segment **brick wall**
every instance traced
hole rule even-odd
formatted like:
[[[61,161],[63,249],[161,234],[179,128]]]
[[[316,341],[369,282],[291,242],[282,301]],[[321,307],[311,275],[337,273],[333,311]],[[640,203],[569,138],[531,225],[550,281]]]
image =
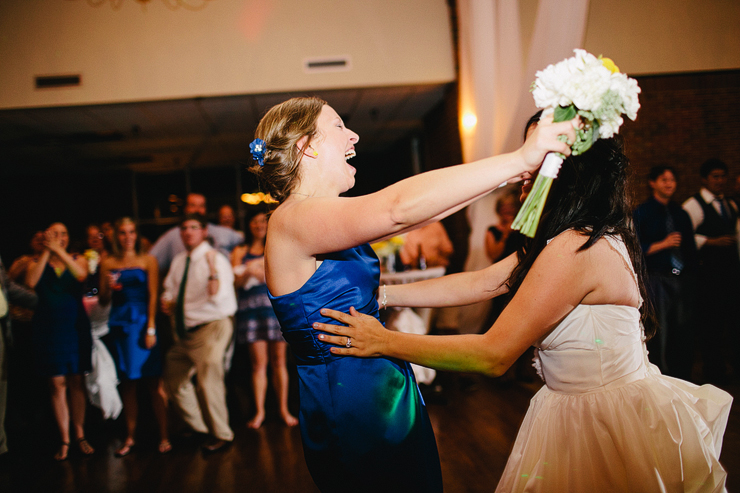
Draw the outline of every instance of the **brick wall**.
[[[728,165],[730,180],[727,192],[732,193],[732,185],[740,173],[740,70],[734,71],[636,77],[642,90],[640,97],[641,107],[636,122],[627,121],[621,129],[632,165],[632,187],[635,203],[640,203],[648,197],[647,176],[650,168],[655,165],[666,164],[675,167],[679,175],[678,186],[675,199],[681,202],[697,191],[700,186],[699,167],[706,159],[714,157],[721,159]]]

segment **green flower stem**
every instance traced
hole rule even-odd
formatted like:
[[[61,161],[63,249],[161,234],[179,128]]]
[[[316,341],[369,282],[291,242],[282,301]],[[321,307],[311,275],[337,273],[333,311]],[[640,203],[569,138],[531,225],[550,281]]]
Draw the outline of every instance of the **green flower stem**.
[[[518,230],[526,236],[531,238],[535,235],[553,179],[539,174],[535,180],[531,191],[517,215],[512,225],[512,229]]]

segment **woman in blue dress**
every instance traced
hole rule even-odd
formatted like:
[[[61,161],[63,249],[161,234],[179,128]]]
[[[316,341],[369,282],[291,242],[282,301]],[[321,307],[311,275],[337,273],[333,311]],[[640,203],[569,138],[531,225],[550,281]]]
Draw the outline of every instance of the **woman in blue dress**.
[[[280,331],[280,325],[268,297],[264,271],[264,251],[267,228],[267,216],[265,212],[259,211],[250,218],[247,231],[247,242],[232,251],[231,257],[238,300],[235,329],[235,348],[234,367],[247,359],[244,348],[248,345],[252,389],[255,405],[255,414],[247,424],[250,429],[259,429],[265,418],[265,402],[268,383],[267,372],[268,360],[271,366],[273,386],[278,399],[279,411],[282,420],[288,426],[298,425],[298,420],[291,414],[288,407],[289,373],[286,364],[286,343]]]
[[[378,192],[361,197],[339,197],[355,185],[355,169],[346,162],[354,156],[359,136],[347,128],[335,110],[317,98],[295,98],[274,107],[262,118],[250,148],[257,163],[252,169],[279,205],[272,214],[265,249],[266,279],[272,303],[297,363],[300,395],[300,422],[306,462],[314,480],[322,491],[442,491],[440,464],[431,424],[409,365],[395,358],[336,358],[311,326],[315,322],[328,322],[318,311],[323,308],[342,310],[353,306],[363,313],[378,318],[379,261],[367,243],[398,235],[450,215],[508,180],[519,179],[538,167],[548,150],[569,154],[569,147],[556,139],[559,134],[575,139],[572,122],[541,124],[531,139],[516,152],[430,172],[401,181]]]
[[[128,455],[134,447],[138,413],[137,382],[143,379],[151,395],[153,408],[160,435],[158,449],[160,453],[167,453],[172,449],[168,436],[165,393],[162,380],[162,361],[155,323],[158,287],[158,267],[156,259],[150,255],[142,253],[136,222],[126,217],[118,221],[114,227],[113,252],[101,265],[100,280],[100,301],[103,305],[111,303],[109,323],[114,349],[113,354],[116,363],[120,381],[120,391],[124,406],[127,435],[122,445],[115,453],[119,458]]]
[[[33,336],[36,358],[35,363],[41,375],[50,378],[51,402],[62,442],[54,458],[60,461],[67,459],[70,443],[70,416],[77,445],[81,452],[87,456],[95,452],[85,438],[84,427],[86,404],[84,373],[91,371],[91,356],[92,340],[90,323],[82,303],[83,284],[88,274],[87,261],[81,256],[73,256],[66,252],[69,241],[67,227],[61,223],[54,223],[45,232],[44,249],[38,258],[30,261],[26,274],[26,285],[35,289],[38,296],[38,304],[32,320]]]

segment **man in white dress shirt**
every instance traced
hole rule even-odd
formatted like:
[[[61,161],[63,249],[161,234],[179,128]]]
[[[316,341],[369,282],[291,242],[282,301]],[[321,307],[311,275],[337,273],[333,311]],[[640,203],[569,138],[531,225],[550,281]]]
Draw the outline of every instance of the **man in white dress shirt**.
[[[203,450],[210,453],[221,450],[230,444],[233,439],[233,433],[228,422],[224,378],[224,353],[231,340],[233,329],[231,317],[236,312],[236,300],[233,284],[233,273],[229,261],[212,247],[206,239],[208,235],[208,226],[203,215],[198,214],[187,214],[180,225],[180,234],[186,251],[175,256],[164,283],[164,292],[162,296],[162,311],[174,317],[175,343],[166,356],[164,375],[165,383],[177,409],[185,421],[194,431],[211,435]],[[196,374],[197,388],[192,383],[192,375]]]
[[[179,227],[175,226],[159,237],[152,247],[149,253],[157,259],[161,274],[167,272],[174,257],[185,250],[181,237]],[[243,242],[243,236],[232,229],[208,222],[208,234],[215,248],[228,256],[232,249]],[[206,199],[204,195],[197,193],[191,193],[187,195],[184,210],[184,214],[200,214],[206,217]]]
[[[737,347],[740,342],[740,321],[738,307],[740,296],[740,255],[738,251],[738,232],[740,228],[737,205],[724,195],[728,171],[726,164],[718,159],[708,159],[700,168],[702,187],[699,192],[684,202],[683,208],[690,216],[695,235],[695,240],[699,255],[699,315],[698,326],[703,327],[700,338],[705,380],[721,383],[726,379],[724,348]],[[733,364],[736,372],[740,372],[740,353],[735,351]]]

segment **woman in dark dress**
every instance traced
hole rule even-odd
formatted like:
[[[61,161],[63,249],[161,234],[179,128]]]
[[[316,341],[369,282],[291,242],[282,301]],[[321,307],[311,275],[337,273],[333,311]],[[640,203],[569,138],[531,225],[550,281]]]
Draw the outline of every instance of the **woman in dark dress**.
[[[71,256],[66,250],[69,243],[68,230],[63,223],[54,223],[45,232],[44,250],[38,259],[30,262],[26,273],[26,284],[35,289],[38,296],[38,303],[32,323],[37,367],[41,375],[49,378],[52,406],[60,434],[61,444],[54,458],[59,461],[67,459],[70,443],[70,415],[76,443],[83,454],[90,455],[95,451],[85,438],[84,425],[86,405],[86,396],[83,373],[91,371],[91,354],[92,340],[90,322],[82,304],[83,284],[88,274],[87,261],[81,256]]]
[[[421,492],[442,491],[441,471],[433,431],[410,366],[394,358],[359,359],[334,357],[313,328],[311,323],[328,321],[318,313],[321,308],[353,307],[377,319],[379,263],[368,243],[398,235],[449,215],[508,180],[520,178],[537,168],[548,150],[569,153],[568,146],[556,140],[559,133],[575,139],[572,122],[539,125],[537,135],[516,152],[418,175],[367,196],[340,197],[355,185],[355,169],[346,162],[354,156],[359,136],[347,128],[335,110],[317,98],[295,98],[271,108],[260,122],[251,149],[257,164],[252,169],[279,204],[271,217],[265,250],[266,279],[272,303],[297,363],[301,406],[299,415],[306,462],[314,480],[322,491],[392,491]]]

